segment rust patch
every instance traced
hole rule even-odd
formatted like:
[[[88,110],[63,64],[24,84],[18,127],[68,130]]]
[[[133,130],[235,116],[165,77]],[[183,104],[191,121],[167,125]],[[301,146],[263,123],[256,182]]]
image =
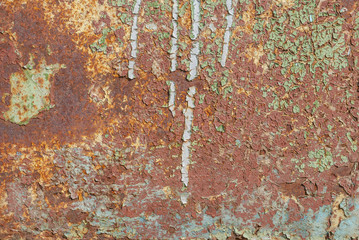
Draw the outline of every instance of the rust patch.
[[[358,145],[358,59],[359,17],[356,1],[287,1],[281,0],[255,1],[137,1],[96,1],[84,0],[18,1],[6,0],[0,7],[0,80],[0,216],[0,238],[28,239],[98,239],[204,238],[209,239],[321,239],[330,235],[334,239],[359,238],[356,230],[359,210],[357,165]],[[191,82],[187,81],[189,71],[198,76]],[[129,80],[128,70],[134,71],[135,79]],[[184,172],[189,182],[180,182]],[[178,12],[172,8],[177,2]],[[181,163],[184,155],[187,163]]]

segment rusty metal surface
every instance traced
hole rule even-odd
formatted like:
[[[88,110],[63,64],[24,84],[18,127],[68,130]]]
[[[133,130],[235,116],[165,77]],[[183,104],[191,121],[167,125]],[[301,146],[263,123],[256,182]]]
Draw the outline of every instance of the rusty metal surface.
[[[231,0],[212,1],[82,0],[2,0],[0,7],[0,239],[318,239],[347,239],[359,237],[358,152],[359,84],[358,80],[359,4],[352,0],[275,0],[269,1]]]

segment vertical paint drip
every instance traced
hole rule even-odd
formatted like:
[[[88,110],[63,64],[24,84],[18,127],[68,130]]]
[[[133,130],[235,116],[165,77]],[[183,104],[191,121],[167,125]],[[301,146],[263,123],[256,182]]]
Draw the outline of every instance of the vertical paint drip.
[[[185,127],[182,138],[183,142],[182,149],[182,164],[181,175],[182,173],[181,179],[185,186],[188,186],[189,180],[188,171],[190,160],[190,148],[191,144],[190,140],[191,136],[191,131],[193,119],[194,118],[193,114],[195,106],[194,103],[194,96],[196,92],[196,88],[197,87],[193,86],[189,88],[188,94],[186,97],[187,104],[187,108],[183,110],[183,111],[185,118]]]
[[[191,81],[197,76],[198,57],[198,56],[200,52],[199,43],[200,42],[194,42],[193,44],[193,48],[191,49],[190,60],[190,70],[188,80]]]
[[[184,132],[182,138],[183,142],[182,149],[182,167],[181,171],[182,177],[182,181],[187,188],[189,181],[188,171],[190,160],[190,148],[191,144],[190,140],[191,136],[191,131],[193,119],[194,118],[193,114],[195,106],[194,103],[194,96],[196,92],[196,86],[189,87],[188,95],[186,97],[187,104],[187,108],[183,111],[185,118],[185,127]],[[187,80],[191,81],[197,76],[198,56],[200,52],[200,45],[197,39],[199,35],[200,11],[200,0],[191,0],[192,23],[192,27],[191,38],[193,42],[193,46],[191,50],[190,57],[190,70]],[[187,201],[181,201],[186,203]]]
[[[200,16],[200,1],[198,0],[193,0],[191,1],[192,21],[192,37],[191,35],[192,40],[198,39],[197,38],[199,34],[199,30]]]
[[[137,56],[137,45],[138,27],[137,25],[139,12],[141,1],[142,0],[136,0],[136,2],[134,6],[132,14],[133,13],[134,15],[133,22],[131,30],[130,40],[131,44],[131,59],[129,60],[129,64],[128,69],[129,67],[128,75],[129,79],[134,79],[135,77],[134,72],[135,60]]]
[[[172,81],[170,81],[169,84],[169,101],[168,105],[173,117],[175,116],[175,104],[176,90],[175,83]]]
[[[170,71],[175,71],[177,66],[177,59],[176,61],[178,46],[178,10],[178,0],[173,0],[172,15],[172,20],[173,30],[172,34],[171,41],[172,46],[170,52],[171,66]]]
[[[199,35],[200,12],[200,1],[198,0],[193,0],[191,1],[192,21],[192,26],[191,39],[194,41],[193,46],[191,50],[190,57],[190,70],[189,74],[187,78],[188,81],[192,81],[197,75],[198,57],[200,50],[199,43],[200,42],[196,41]]]
[[[224,41],[223,39],[224,44],[223,45],[223,49],[222,53],[221,62],[222,67],[225,67],[228,54],[229,44],[231,32],[231,28],[233,23],[233,16],[234,14],[232,4],[232,0],[226,0],[226,5],[228,13],[227,17],[226,15],[227,23],[226,30],[224,36]]]

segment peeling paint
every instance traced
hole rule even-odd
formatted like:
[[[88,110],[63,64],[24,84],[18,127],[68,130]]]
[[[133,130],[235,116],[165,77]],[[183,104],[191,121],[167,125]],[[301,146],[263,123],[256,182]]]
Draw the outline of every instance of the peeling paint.
[[[359,3],[355,1],[313,0],[226,1],[128,0],[15,1],[3,0],[0,9],[0,199],[0,239],[328,239],[358,238],[358,135]]]

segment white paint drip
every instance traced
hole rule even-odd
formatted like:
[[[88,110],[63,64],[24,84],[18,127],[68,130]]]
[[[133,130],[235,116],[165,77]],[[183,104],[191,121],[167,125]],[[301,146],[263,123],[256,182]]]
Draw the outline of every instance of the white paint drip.
[[[178,0],[173,0],[172,15],[172,20],[173,30],[172,34],[171,41],[172,46],[170,52],[171,65],[171,69],[170,69],[172,72],[176,70],[177,64],[177,59],[176,61],[177,56],[178,44],[178,6]]]
[[[188,80],[191,81],[197,76],[198,57],[198,56],[200,52],[199,43],[200,42],[194,42],[193,44],[193,48],[191,49],[190,62],[190,70]]]
[[[188,203],[188,199],[189,195],[188,193],[181,193],[180,198],[183,205],[186,205]]]
[[[176,90],[175,83],[172,81],[168,82],[170,83],[169,96],[169,101],[168,105],[173,117],[175,116],[175,104]]]
[[[182,146],[182,164],[181,175],[182,173],[181,179],[185,186],[188,186],[189,180],[188,172],[190,157],[190,149],[191,142],[189,141],[185,142],[184,142]]]
[[[132,14],[133,13],[134,15],[133,22],[131,30],[130,40],[131,44],[131,58],[132,58],[129,62],[129,64],[128,69],[129,67],[128,75],[129,79],[134,79],[135,77],[134,73],[135,59],[137,56],[137,44],[138,28],[137,24],[138,20],[138,16],[141,2],[141,0],[136,0]]]
[[[190,140],[191,136],[191,131],[193,119],[194,118],[193,114],[195,106],[194,103],[194,96],[196,92],[196,88],[197,87],[193,86],[189,88],[188,94],[186,97],[187,104],[187,108],[183,110],[183,111],[185,118],[185,127],[182,138],[183,142],[182,149],[182,167],[181,172],[182,176],[181,179],[185,186],[189,186],[188,185],[189,180],[188,171],[190,160],[190,148],[191,144]]]
[[[226,30],[224,35],[222,56],[221,59],[221,63],[222,67],[225,67],[228,54],[229,44],[231,33],[231,29],[233,22],[233,18],[234,12],[232,6],[232,0],[226,0],[226,5],[228,13],[227,17],[226,15],[227,23]]]
[[[192,3],[192,30],[191,37],[194,42],[197,38],[198,38],[199,34],[200,12],[200,1],[198,0],[192,0],[191,5]],[[200,52],[199,42],[197,41],[193,43],[193,46],[191,50],[190,61],[190,70],[189,75],[187,79],[188,81],[192,81],[197,75],[198,60],[198,56]]]
[[[196,39],[198,37],[199,33],[200,14],[200,1],[198,0],[192,0],[192,11],[193,9],[192,16],[192,29],[193,39]]]

